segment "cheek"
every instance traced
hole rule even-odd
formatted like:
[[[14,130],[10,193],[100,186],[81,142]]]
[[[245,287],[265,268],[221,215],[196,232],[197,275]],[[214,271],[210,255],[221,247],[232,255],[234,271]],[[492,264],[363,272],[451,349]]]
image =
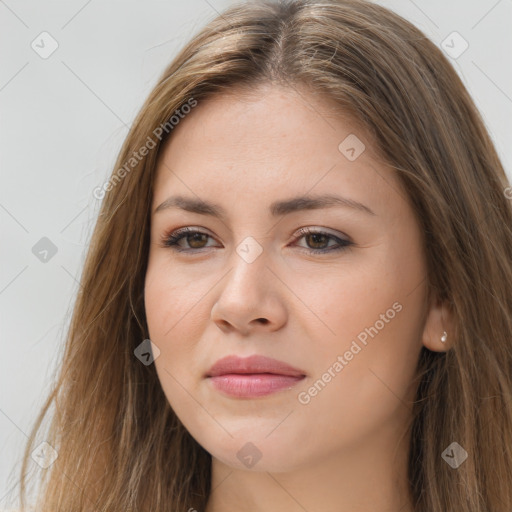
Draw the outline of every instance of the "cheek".
[[[331,280],[323,280],[321,288],[313,297],[313,302],[318,305],[318,310],[322,311],[325,324],[331,328],[331,339],[335,340],[336,348],[341,350],[346,344],[348,349],[352,340],[360,340],[363,346],[369,346],[372,339],[380,343],[373,343],[377,356],[386,358],[391,353],[404,352],[418,338],[423,310],[425,290],[425,270],[420,247],[409,233],[398,233],[382,239],[379,243],[357,254],[346,268],[331,273]],[[405,247],[393,243],[389,240],[402,238],[412,241]]]
[[[158,262],[153,258],[148,266],[145,283],[145,308],[150,340],[159,348],[160,353],[154,362],[157,374],[163,391],[169,403],[178,417],[187,426],[193,418],[199,417],[203,421],[207,420],[200,415],[204,412],[190,396],[198,396],[197,358],[194,354],[204,328],[204,306],[201,300],[205,293],[199,286],[187,286],[183,275],[169,268],[166,262]]]
[[[410,406],[403,404],[414,398],[413,390],[410,386],[421,347],[418,326],[419,318],[416,297],[402,292],[401,288],[387,278],[387,286],[375,287],[370,294],[365,290],[347,294],[330,295],[332,301],[325,319],[337,334],[335,342],[329,343],[317,336],[314,361],[315,372],[304,386],[297,389],[297,402],[295,420],[307,424],[314,422],[315,428],[302,430],[299,436],[303,444],[316,446],[319,453],[332,447],[332,443],[346,446],[354,444],[363,439],[370,441],[399,428],[410,412]],[[325,435],[324,440],[318,439],[318,431]]]
[[[176,333],[184,329],[185,325],[189,327],[196,324],[198,312],[201,308],[201,300],[207,292],[201,284],[205,280],[194,279],[170,265],[163,254],[150,258],[145,279],[145,308],[151,339],[166,345],[177,339]]]
[[[165,392],[169,398],[171,389],[179,396],[179,387],[178,382],[188,386],[192,383],[190,376],[190,364],[193,359],[193,353],[204,329],[204,319],[206,314],[204,296],[208,290],[203,290],[199,280],[193,284],[175,269],[170,269],[167,263],[153,258],[148,265],[145,282],[145,308],[150,340],[156,344],[160,351],[159,357],[154,361]]]
[[[324,326],[320,326],[325,335],[319,336],[318,331],[310,330],[310,339],[315,339],[314,375],[318,382],[317,389],[311,389],[312,394],[319,393],[312,401],[318,409],[315,413],[321,414],[321,408],[328,408],[330,402],[338,403],[346,411],[359,411],[363,416],[382,415],[394,409],[410,392],[409,385],[413,378],[421,347],[421,333],[425,284],[422,280],[421,258],[411,252],[401,253],[383,248],[382,252],[375,251],[373,256],[357,269],[339,273],[329,283],[323,282],[318,293],[310,294],[308,305],[318,314]],[[312,397],[307,388],[302,388],[306,393],[305,401]],[[329,371],[337,377],[330,377]],[[344,360],[339,363],[338,356]]]

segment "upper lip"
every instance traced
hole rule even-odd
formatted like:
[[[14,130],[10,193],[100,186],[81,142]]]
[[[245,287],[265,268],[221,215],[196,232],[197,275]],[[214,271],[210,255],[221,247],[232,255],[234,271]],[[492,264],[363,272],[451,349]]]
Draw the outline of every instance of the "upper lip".
[[[218,360],[207,372],[206,377],[213,377],[226,374],[248,374],[269,373],[278,375],[282,375],[298,377],[302,377],[306,375],[302,370],[295,368],[282,361],[260,355],[255,355],[243,358],[234,355],[230,355]]]

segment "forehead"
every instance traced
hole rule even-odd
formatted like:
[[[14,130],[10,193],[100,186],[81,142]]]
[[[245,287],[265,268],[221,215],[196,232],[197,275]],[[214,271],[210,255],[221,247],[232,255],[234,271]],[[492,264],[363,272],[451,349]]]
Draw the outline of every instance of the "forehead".
[[[173,130],[160,152],[155,180],[154,203],[160,204],[171,192],[211,199],[232,198],[267,204],[281,198],[309,192],[319,194],[337,192],[360,202],[371,201],[373,210],[385,209],[387,201],[393,200],[391,193],[404,195],[393,172],[375,158],[375,150],[366,133],[352,120],[327,100],[302,89],[266,86],[248,94],[237,92],[215,96],[199,104]],[[356,158],[348,158],[343,151],[351,148],[346,146],[354,146]]]

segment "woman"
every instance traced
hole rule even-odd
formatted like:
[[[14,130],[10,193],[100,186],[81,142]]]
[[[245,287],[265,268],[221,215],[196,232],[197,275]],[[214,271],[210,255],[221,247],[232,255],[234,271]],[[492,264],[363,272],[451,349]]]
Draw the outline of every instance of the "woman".
[[[512,506],[512,212],[505,173],[478,112],[458,76],[440,50],[407,21],[380,6],[358,0],[302,0],[290,2],[261,2],[234,6],[207,25],[170,64],[142,108],[127,137],[110,180],[94,193],[104,199],[82,276],[59,379],[36,423],[25,456],[23,475],[37,446],[46,467],[37,510],[231,511],[326,510],[509,512]],[[35,436],[53,406],[52,420],[42,446]]]

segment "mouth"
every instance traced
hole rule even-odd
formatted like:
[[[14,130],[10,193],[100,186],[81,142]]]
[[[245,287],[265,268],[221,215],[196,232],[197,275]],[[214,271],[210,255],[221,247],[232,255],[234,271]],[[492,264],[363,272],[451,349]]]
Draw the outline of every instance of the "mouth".
[[[229,356],[219,360],[214,364],[205,377],[212,385],[214,389],[232,397],[243,398],[252,398],[264,396],[286,389],[290,389],[306,377],[304,372],[281,361],[257,355],[246,358],[241,358],[237,356]]]
[[[265,396],[287,388],[290,389],[299,382],[303,380],[306,376],[298,377],[274,374],[263,373],[261,374],[226,374],[213,377],[208,377],[215,389],[233,397],[246,398]]]

